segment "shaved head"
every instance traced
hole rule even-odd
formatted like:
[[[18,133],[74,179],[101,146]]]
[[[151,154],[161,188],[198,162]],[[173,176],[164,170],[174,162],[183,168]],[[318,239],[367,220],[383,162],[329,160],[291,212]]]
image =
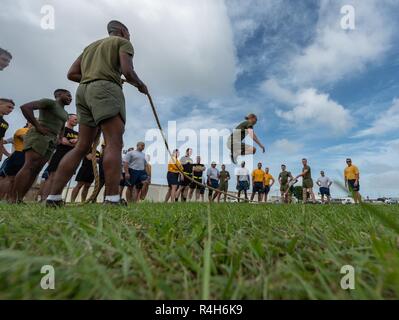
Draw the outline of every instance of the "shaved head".
[[[128,28],[122,23],[118,21],[114,20],[108,23],[107,28],[108,34],[115,34],[120,33],[122,29],[128,30]]]

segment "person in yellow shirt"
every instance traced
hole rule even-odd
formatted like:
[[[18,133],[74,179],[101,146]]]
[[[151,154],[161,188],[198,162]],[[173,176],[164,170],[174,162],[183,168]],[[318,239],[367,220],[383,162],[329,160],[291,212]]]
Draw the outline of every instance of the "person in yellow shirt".
[[[168,165],[168,169],[167,178],[169,189],[167,193],[165,198],[165,202],[168,202],[170,198],[172,202],[176,202],[177,198],[177,192],[179,184],[179,178],[181,181],[184,177],[182,173],[180,172],[183,172],[183,168],[179,160],[178,159],[180,154],[178,149],[177,149],[173,151],[172,157],[169,162]]]
[[[261,202],[263,197],[265,180],[265,173],[262,169],[262,163],[258,163],[257,169],[255,169],[252,173],[253,191],[251,196],[251,200],[252,202],[255,196],[257,192],[258,195],[258,202]]]
[[[17,130],[14,134],[13,139],[14,151],[8,159],[6,164],[0,175],[2,178],[0,184],[0,199],[2,200],[7,199],[9,191],[11,190],[14,184],[15,177],[20,170],[23,166],[25,162],[24,143],[24,138],[32,126],[30,123],[27,123],[25,127]]]
[[[360,174],[359,170],[356,166],[352,164],[352,160],[349,158],[346,160],[347,166],[344,171],[345,186],[353,196],[355,203],[357,204],[361,202],[361,196],[359,192],[360,190]]]
[[[264,182],[264,203],[265,201],[267,204],[268,199],[268,195],[273,185],[274,185],[275,181],[274,177],[269,173],[271,169],[267,168],[265,169]]]

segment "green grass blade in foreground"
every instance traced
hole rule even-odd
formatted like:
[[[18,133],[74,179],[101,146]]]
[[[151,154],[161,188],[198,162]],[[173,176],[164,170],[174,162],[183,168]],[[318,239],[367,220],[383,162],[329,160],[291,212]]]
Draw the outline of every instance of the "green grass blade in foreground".
[[[207,239],[205,240],[204,251],[204,255],[202,283],[202,299],[205,300],[209,300],[210,296],[210,289],[211,267],[211,256],[212,234],[212,226],[211,215],[210,204],[208,204],[207,207]]]

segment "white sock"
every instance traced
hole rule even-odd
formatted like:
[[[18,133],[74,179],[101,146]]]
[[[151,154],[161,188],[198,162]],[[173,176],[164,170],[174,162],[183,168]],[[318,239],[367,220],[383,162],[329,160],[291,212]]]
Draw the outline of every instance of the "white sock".
[[[116,202],[120,202],[120,195],[115,195],[113,196],[107,196],[105,197],[105,201],[113,202],[116,203]]]
[[[49,195],[47,198],[47,200],[52,201],[59,201],[63,200],[62,197],[62,195]]]

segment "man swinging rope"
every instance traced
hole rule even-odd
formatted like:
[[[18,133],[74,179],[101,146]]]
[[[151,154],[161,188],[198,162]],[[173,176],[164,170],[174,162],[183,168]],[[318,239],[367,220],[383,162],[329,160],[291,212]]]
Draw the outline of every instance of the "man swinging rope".
[[[68,73],[68,80],[80,83],[76,96],[77,112],[80,124],[79,133],[80,138],[75,148],[64,157],[56,173],[50,194],[47,200],[47,206],[59,206],[63,204],[62,197],[62,190],[70,179],[82,160],[86,156],[93,144],[100,128],[107,142],[103,159],[106,190],[105,204],[122,204],[119,192],[119,185],[121,173],[121,165],[116,165],[122,162],[121,155],[123,144],[123,136],[126,118],[125,101],[122,89],[122,73],[126,79],[126,82],[138,88],[141,93],[148,95],[148,89],[134,71],[133,62],[134,49],[130,41],[130,35],[126,26],[117,21],[111,21],[108,25],[109,37],[95,42],[88,46],[73,64]]]

